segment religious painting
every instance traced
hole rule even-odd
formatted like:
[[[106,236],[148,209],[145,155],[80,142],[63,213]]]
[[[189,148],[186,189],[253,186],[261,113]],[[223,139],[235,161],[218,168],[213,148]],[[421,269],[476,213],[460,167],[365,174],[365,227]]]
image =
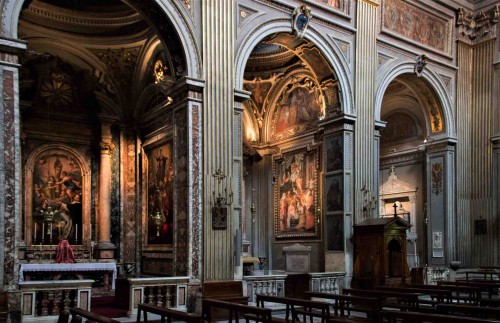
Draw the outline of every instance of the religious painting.
[[[82,172],[75,156],[64,150],[54,149],[37,156],[33,167],[32,190],[32,234],[31,239],[32,243],[44,245],[57,244],[59,240],[67,240],[74,244],[82,243]]]
[[[317,218],[316,210],[317,208],[318,176],[317,163],[318,155],[317,150],[309,151],[302,149],[284,154],[283,158],[275,160],[275,177],[277,180],[275,184],[275,226],[276,238],[318,237]]]
[[[325,180],[326,206],[326,212],[330,212],[341,211],[343,210],[343,201],[344,197],[343,190],[343,179],[342,175],[336,175],[334,176],[327,176]]]
[[[317,2],[322,3],[335,8],[341,8],[342,2],[345,0],[316,0]]]
[[[173,214],[173,186],[174,168],[172,154],[172,143],[171,141],[148,151],[148,192],[147,196],[148,200],[147,220],[147,244],[173,244],[173,231],[174,227]]]
[[[320,114],[324,112],[322,110],[324,98],[318,85],[311,79],[307,77],[297,77],[285,86],[281,93],[277,103],[277,108],[273,116],[271,135],[272,139],[276,140],[285,139],[313,128],[318,122]]]
[[[331,251],[344,251],[344,223],[343,214],[338,214],[334,215],[330,215],[326,216],[325,222],[326,230],[326,250]]]
[[[343,169],[343,138],[340,134],[339,136],[335,136],[325,139],[326,150],[325,148],[326,156],[326,172],[338,171]]]

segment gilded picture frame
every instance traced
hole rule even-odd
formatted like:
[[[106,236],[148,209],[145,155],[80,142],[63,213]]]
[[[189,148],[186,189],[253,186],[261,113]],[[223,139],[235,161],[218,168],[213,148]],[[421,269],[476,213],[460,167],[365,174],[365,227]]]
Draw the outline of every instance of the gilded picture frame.
[[[318,159],[318,149],[308,150],[304,148],[284,153],[280,158],[274,158],[275,198],[274,209],[275,235],[275,239],[319,238],[318,203],[319,182]]]

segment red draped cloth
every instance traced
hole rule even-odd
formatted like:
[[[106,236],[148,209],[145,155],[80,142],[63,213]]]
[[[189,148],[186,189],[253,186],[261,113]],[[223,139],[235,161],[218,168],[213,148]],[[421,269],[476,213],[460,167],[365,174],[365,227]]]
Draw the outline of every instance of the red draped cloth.
[[[66,240],[61,240],[58,245],[57,247],[56,260],[57,263],[76,263],[73,250],[68,241]]]

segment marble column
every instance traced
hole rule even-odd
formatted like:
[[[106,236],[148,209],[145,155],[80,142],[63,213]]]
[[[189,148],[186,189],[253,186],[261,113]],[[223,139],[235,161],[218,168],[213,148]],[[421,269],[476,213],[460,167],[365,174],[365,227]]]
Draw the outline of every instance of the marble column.
[[[115,246],[110,240],[111,196],[111,155],[115,147],[112,142],[111,125],[104,123],[101,128],[101,139],[100,148],[101,152],[99,170],[99,185],[98,228],[98,243],[96,247],[97,255],[97,259],[113,259]]]
[[[21,293],[15,292],[19,278],[19,249],[22,238],[21,225],[21,156],[19,98],[19,70],[18,55],[27,48],[25,42],[4,37],[0,37],[0,125],[0,152],[0,254],[0,277],[4,291],[9,291],[9,313],[20,313]]]

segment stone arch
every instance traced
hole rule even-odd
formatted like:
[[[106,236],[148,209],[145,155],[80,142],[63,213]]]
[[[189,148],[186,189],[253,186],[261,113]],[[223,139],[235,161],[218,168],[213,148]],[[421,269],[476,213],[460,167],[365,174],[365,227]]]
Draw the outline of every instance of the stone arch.
[[[348,66],[338,48],[331,45],[317,29],[310,25],[307,32],[303,38],[309,41],[317,47],[325,57],[327,61],[332,67],[336,74],[339,84],[341,94],[341,106],[345,113],[352,114],[353,106],[353,91],[351,82],[349,80]],[[274,19],[276,20],[267,21],[249,31],[241,43],[243,44],[237,48],[235,58],[235,89],[243,89],[243,77],[246,64],[252,51],[258,43],[270,35],[283,32],[290,33],[291,29],[290,19]]]
[[[431,71],[427,68],[423,72],[421,77],[434,92],[437,100],[440,104],[439,108],[441,111],[443,118],[443,126],[445,130],[442,136],[449,138],[453,138],[456,133],[453,113],[452,110],[452,101],[444,85],[437,74]],[[378,86],[376,90],[375,115],[376,122],[381,120],[382,102],[386,91],[390,83],[395,80],[399,76],[405,74],[414,74],[414,62],[400,62],[387,67],[389,72],[379,77]]]
[[[90,225],[91,221],[91,179],[90,160],[86,160],[82,152],[66,144],[44,144],[34,149],[27,158],[24,169],[24,200],[25,228],[25,232],[31,232],[32,226],[32,221],[27,220],[28,214],[32,214],[33,196],[33,177],[35,165],[38,159],[52,151],[57,151],[67,153],[70,157],[74,158],[81,171],[82,179],[81,184],[82,190],[81,194],[82,198],[82,239],[82,244],[91,240],[91,229]],[[31,244],[31,236],[27,233],[24,238],[28,245]]]
[[[199,78],[201,74],[201,57],[198,45],[193,34],[193,26],[187,22],[189,19],[185,18],[185,14],[179,9],[178,4],[174,3],[174,1],[168,1],[154,0],[167,16],[177,32],[180,40],[183,46],[183,50],[186,61],[187,76]],[[4,14],[1,18],[0,24],[1,28],[1,34],[6,37],[14,39],[18,39],[18,26],[20,14],[23,6],[26,0],[16,0],[12,1],[4,1],[2,6],[2,11]]]

